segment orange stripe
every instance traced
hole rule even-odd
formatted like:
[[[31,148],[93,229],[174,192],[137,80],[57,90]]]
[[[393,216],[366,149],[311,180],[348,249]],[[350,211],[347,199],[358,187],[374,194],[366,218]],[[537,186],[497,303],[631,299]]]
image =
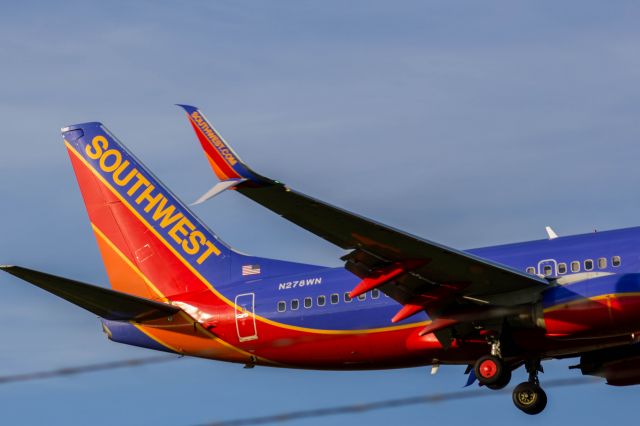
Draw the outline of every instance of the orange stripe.
[[[117,250],[113,244],[96,226],[92,224],[94,232],[106,269],[110,284],[113,289],[149,299],[158,300],[166,300],[159,291],[153,291],[152,289],[139,274],[134,272],[133,266],[129,260],[121,254],[116,251]]]
[[[205,150],[205,155],[212,168],[214,172],[220,180],[224,181],[229,179],[229,177],[220,169],[216,163],[209,155]]]
[[[544,309],[542,313],[546,313],[568,308],[574,305],[590,302],[596,303],[611,297],[615,299],[622,299],[628,297],[633,297],[640,296],[640,292],[631,292],[627,293],[614,293],[606,294],[585,298],[570,301],[558,304]]]
[[[223,181],[232,178],[239,178],[240,176],[227,161],[217,150],[213,144],[197,125],[189,115],[190,122],[202,147],[210,162],[214,162],[224,177]],[[221,142],[223,141],[219,138]]]
[[[212,339],[209,332],[185,314],[174,316],[170,322],[167,318],[141,324],[134,324],[140,331],[159,343],[175,351],[186,355],[243,363],[251,362],[252,355],[217,338]],[[276,363],[260,358],[261,363],[276,365]]]

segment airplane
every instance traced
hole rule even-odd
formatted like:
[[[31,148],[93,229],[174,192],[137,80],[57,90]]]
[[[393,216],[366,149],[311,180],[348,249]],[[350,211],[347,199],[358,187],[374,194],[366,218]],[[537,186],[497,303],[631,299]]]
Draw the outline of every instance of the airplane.
[[[203,202],[228,190],[237,192],[346,251],[343,267],[327,267],[246,255],[227,245],[163,184],[101,123],[91,122],[66,127],[61,130],[112,289],[88,284],[19,266],[0,266],[3,270],[100,316],[104,332],[111,341],[172,353],[243,364],[247,368],[258,366],[326,370],[364,370],[432,366],[432,374],[442,365],[467,365],[467,386],[475,382],[488,389],[502,389],[510,383],[512,371],[524,366],[529,379],[513,388],[514,405],[526,414],[536,415],[545,409],[548,400],[538,378],[545,360],[580,357],[577,367],[583,375],[603,377],[613,386],[640,385],[640,344],[637,333],[640,321],[640,227],[560,237],[549,227],[547,239],[461,251],[409,234],[304,195],[281,182],[260,175],[245,164],[196,107],[182,105],[219,182],[198,201]]]

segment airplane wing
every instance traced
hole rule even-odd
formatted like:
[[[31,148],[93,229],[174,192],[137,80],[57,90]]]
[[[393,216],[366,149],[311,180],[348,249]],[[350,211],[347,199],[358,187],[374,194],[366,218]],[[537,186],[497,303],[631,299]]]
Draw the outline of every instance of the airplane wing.
[[[28,282],[89,311],[107,320],[124,321],[135,321],[139,322],[168,317],[177,314],[181,309],[171,305],[92,285],[17,266],[2,265],[1,269],[23,280]]]
[[[541,291],[549,286],[548,281],[501,264],[415,236],[347,211],[293,190],[284,184],[257,174],[243,162],[197,108],[185,105],[179,105],[185,110],[215,174],[222,181],[198,201],[209,198],[224,190],[233,189],[290,221],[336,245],[351,252],[342,258],[347,269],[363,279],[351,292],[352,298],[376,287],[404,305],[392,321],[397,322],[423,310],[427,311],[432,318],[440,318],[450,326],[455,316],[445,314],[463,304],[512,306],[536,300]]]

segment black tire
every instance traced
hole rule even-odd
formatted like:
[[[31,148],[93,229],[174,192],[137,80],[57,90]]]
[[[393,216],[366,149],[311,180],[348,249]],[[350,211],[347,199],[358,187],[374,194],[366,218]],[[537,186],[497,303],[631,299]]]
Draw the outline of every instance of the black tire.
[[[528,382],[524,382],[515,387],[512,394],[514,403],[518,409],[529,415],[535,415],[541,413],[545,408],[547,404],[547,396],[543,389],[539,386],[533,383]]]
[[[512,377],[512,372],[510,368],[506,367],[503,372],[501,377],[499,381],[493,384],[487,384],[486,387],[493,390],[499,390],[504,388],[509,384]]]
[[[499,358],[491,355],[486,355],[477,360],[474,366],[474,372],[476,377],[481,384],[486,386],[499,384],[503,380],[504,372],[508,370],[505,366],[503,361]]]

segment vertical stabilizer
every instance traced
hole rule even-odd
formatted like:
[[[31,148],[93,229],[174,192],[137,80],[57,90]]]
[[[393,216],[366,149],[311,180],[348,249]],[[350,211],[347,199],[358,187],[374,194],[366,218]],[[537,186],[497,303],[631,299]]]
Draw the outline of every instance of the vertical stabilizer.
[[[210,285],[228,282],[230,262],[235,257],[241,257],[221,241],[100,123],[85,123],[61,129],[112,286],[118,290],[144,297],[164,299],[172,295],[200,290],[204,282]]]

